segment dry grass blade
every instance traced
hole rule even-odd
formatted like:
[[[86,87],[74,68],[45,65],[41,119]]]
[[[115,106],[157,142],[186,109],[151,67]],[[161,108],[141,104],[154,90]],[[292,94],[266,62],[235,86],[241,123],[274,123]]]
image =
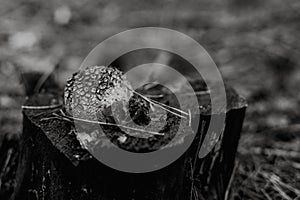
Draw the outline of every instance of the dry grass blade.
[[[281,182],[281,178],[275,174],[272,174],[271,177],[273,182],[275,183],[275,182],[282,186],[282,187],[286,187],[284,188],[288,189],[293,192],[297,195],[300,196],[300,190],[299,190],[295,188],[290,185],[287,184],[282,181]]]
[[[58,108],[63,106],[63,104],[57,104],[53,105],[39,106],[26,106],[24,105],[20,108],[24,109],[35,110],[40,110],[51,109]]]
[[[155,95],[146,94],[145,96],[149,98],[161,98],[165,96],[163,94]]]
[[[149,100],[155,103],[156,104],[158,104],[165,107],[173,110],[185,115],[187,115],[189,114],[179,109],[166,105],[161,103],[154,100]]]
[[[285,199],[287,200],[291,200],[293,199],[289,197],[278,185],[273,183],[274,189],[278,191],[277,192]]]
[[[188,112],[189,116],[189,122],[188,124],[191,128],[192,121],[191,110],[189,108]]]
[[[288,189],[293,192],[298,196],[300,195],[299,190],[291,186],[284,183],[280,180],[280,177],[273,173],[269,174],[265,172],[260,172],[261,175],[265,178],[272,183],[273,187],[283,198],[288,200],[292,200],[292,198],[287,195],[282,188],[282,187],[286,187],[284,188]]]
[[[254,147],[250,149],[251,153],[261,155],[261,154],[265,154],[269,156],[275,156],[289,158],[298,158],[300,157],[300,153],[296,151],[291,151],[279,149],[265,148],[258,147]]]
[[[56,118],[57,119],[63,119],[68,121],[73,120],[83,122],[102,125],[114,126],[124,128],[130,130],[141,132],[147,133],[149,134],[162,136],[165,134],[163,133],[162,133],[151,131],[135,128],[122,125],[118,124],[109,123],[96,121],[83,119],[74,117],[72,117],[64,115],[60,115],[56,113],[53,113],[54,117],[44,118],[40,120],[43,121],[44,121]]]
[[[200,95],[210,94],[210,91],[208,90],[204,90],[206,91],[198,91],[187,93],[179,93],[180,96],[192,96],[197,95],[195,96]]]
[[[134,93],[141,97],[145,100],[149,102],[149,103],[157,106],[179,117],[186,119],[186,117],[185,117],[180,114],[174,112],[169,109],[172,109],[178,112],[183,114],[187,115],[189,114],[179,109],[169,106],[166,105],[155,101],[153,100],[151,100],[145,96],[133,90],[132,91],[129,87],[129,91],[130,90]]]
[[[261,189],[261,191],[267,199],[268,200],[272,200],[272,199],[267,193],[265,190],[266,189]]]

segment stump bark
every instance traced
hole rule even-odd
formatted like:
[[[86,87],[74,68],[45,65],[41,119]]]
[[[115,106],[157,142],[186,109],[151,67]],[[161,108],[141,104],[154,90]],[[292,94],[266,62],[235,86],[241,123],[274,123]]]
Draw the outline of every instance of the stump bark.
[[[75,199],[129,200],[179,200],[224,199],[225,193],[229,183],[234,166],[235,157],[246,107],[245,101],[235,93],[233,89],[226,87],[228,104],[226,113],[219,113],[226,114],[225,129],[212,151],[205,157],[201,159],[198,158],[199,149],[205,136],[211,116],[211,114],[201,114],[199,128],[191,146],[181,157],[167,167],[153,172],[137,174],[121,172],[108,167],[98,161],[86,150],[82,148],[77,140],[69,122],[54,119],[44,121],[40,120],[47,117],[51,113],[57,111],[60,107],[43,110],[24,110],[23,134],[17,176],[18,184],[12,199],[32,200],[37,199]],[[49,94],[36,94],[28,100],[27,105],[47,105],[61,101],[60,97]],[[201,105],[209,104],[205,97],[200,94],[199,98]]]

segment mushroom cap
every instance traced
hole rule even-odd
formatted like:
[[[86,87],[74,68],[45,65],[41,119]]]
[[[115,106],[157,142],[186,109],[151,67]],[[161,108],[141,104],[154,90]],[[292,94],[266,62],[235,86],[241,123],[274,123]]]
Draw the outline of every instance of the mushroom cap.
[[[131,86],[125,75],[119,70],[113,67],[99,66],[91,66],[74,73],[73,75],[67,82],[64,92],[64,100],[66,108],[66,111],[74,117],[91,120],[96,120],[100,117],[97,116],[106,108],[110,106],[115,102],[128,102],[131,96],[133,95]]]

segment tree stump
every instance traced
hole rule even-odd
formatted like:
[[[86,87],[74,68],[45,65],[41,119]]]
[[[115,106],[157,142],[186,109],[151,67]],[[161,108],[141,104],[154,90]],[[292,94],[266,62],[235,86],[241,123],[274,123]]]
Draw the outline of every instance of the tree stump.
[[[206,134],[211,114],[201,113],[199,128],[192,144],[184,154],[174,162],[166,167],[156,171],[145,173],[129,173],[118,171],[108,167],[97,160],[86,150],[81,147],[71,126],[70,122],[54,119],[44,121],[40,119],[48,118],[50,114],[62,108],[54,106],[46,110],[36,109],[24,109],[23,133],[17,177],[18,183],[13,199],[46,199],[74,199],[86,199],[91,200],[95,199],[110,200],[180,200],[223,199],[227,188],[229,184],[235,161],[235,157],[246,107],[245,101],[230,88],[226,87],[228,105],[226,113],[218,113],[226,116],[224,131],[212,151],[202,159],[198,158],[199,149]],[[38,94],[31,97],[25,105],[31,105],[39,106],[55,104],[61,102],[61,98],[50,94]],[[209,105],[209,94],[202,94],[197,97],[201,105]]]

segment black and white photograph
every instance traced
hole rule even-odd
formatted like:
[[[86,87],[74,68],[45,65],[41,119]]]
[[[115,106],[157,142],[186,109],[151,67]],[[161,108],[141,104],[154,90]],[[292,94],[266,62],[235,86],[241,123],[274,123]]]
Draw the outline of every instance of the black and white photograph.
[[[300,1],[296,0],[133,0],[0,0],[0,200],[300,200]]]

